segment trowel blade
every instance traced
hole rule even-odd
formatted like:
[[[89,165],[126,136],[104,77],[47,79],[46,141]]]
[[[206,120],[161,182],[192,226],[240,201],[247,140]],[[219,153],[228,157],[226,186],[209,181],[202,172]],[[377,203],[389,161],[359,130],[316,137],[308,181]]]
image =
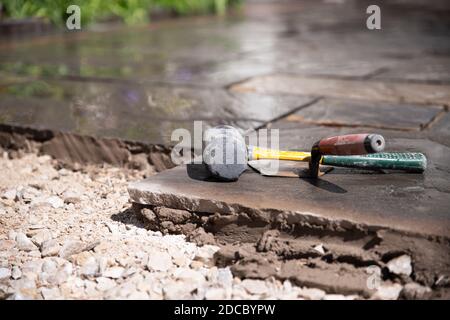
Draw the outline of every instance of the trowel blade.
[[[309,178],[308,164],[307,162],[293,161],[267,160],[252,160],[248,162],[248,165],[262,175],[266,176],[285,177],[290,177],[297,178],[302,177]],[[334,167],[321,167],[321,170],[319,174],[321,176],[331,171]]]

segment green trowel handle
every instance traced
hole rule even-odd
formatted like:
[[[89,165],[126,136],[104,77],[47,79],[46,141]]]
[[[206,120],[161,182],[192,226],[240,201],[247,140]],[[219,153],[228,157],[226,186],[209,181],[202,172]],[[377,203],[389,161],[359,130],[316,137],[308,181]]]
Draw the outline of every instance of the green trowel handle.
[[[323,156],[321,163],[325,165],[329,165],[341,167],[345,167],[369,169],[384,169],[403,170],[413,172],[422,172],[426,169],[427,161],[425,155],[421,153],[377,153],[373,154],[370,154],[358,156]]]

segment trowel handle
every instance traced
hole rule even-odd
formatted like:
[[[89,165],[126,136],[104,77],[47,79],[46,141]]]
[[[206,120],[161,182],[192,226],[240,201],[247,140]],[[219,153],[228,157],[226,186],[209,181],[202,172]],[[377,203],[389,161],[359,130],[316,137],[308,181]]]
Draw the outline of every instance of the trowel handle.
[[[331,138],[325,138],[315,143],[312,148],[312,153],[317,153],[323,155],[362,155],[364,154],[381,152],[385,146],[385,141],[382,135],[376,134],[354,134],[330,137]]]

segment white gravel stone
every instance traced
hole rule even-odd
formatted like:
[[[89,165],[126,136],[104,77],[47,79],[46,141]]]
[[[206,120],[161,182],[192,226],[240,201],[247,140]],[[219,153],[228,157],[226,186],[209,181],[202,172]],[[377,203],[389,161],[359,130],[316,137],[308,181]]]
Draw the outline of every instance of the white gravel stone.
[[[120,234],[120,231],[118,226],[112,223],[105,223],[105,224],[110,232],[115,235]]]
[[[380,300],[394,300],[398,299],[399,295],[403,288],[400,284],[394,283],[396,284],[389,284],[381,285],[377,290],[372,296],[371,299]]]
[[[45,288],[45,287],[41,289],[41,292],[43,299],[48,300],[55,300],[63,298],[61,296],[60,290],[56,287],[50,288]]]
[[[72,255],[79,253],[83,250],[85,246],[81,241],[73,240],[66,240],[59,251],[58,255],[62,258],[67,258],[71,256]]]
[[[80,274],[87,277],[97,275],[99,272],[99,265],[95,257],[89,257],[82,265],[80,270]]]
[[[96,280],[97,284],[96,289],[100,291],[106,291],[111,289],[115,287],[116,286],[116,282],[113,280],[109,278],[103,277],[100,277],[96,278]]]
[[[41,192],[35,188],[34,187],[26,186],[18,191],[17,196],[18,197],[24,201],[26,202],[30,202],[41,195]]]
[[[12,230],[11,229],[8,233],[8,239],[11,240],[15,240],[17,233],[16,231]]]
[[[122,267],[111,267],[103,272],[102,274],[104,277],[116,279],[121,278],[125,271],[126,270]]]
[[[17,195],[17,193],[16,189],[10,189],[6,190],[2,195],[3,200],[4,199],[11,200],[15,200]]]
[[[60,246],[57,240],[53,239],[42,242],[41,251],[42,257],[54,256],[58,255],[58,254],[60,250]]]
[[[215,252],[216,252],[220,249],[218,246],[210,245],[205,245],[201,247],[199,247],[194,259],[195,260],[203,262],[205,264],[209,264],[212,260]]]
[[[174,256],[172,258],[173,263],[180,267],[184,267],[189,265],[191,261],[191,260],[186,257],[185,255],[181,254],[180,255]]]
[[[191,284],[200,286],[201,285],[206,281],[204,276],[199,272],[188,268],[179,268],[174,271],[173,276],[177,279]]]
[[[16,281],[14,281],[13,288],[18,297],[14,297],[14,299],[33,299],[37,298],[38,293],[37,293],[35,280],[31,278],[27,277],[24,277]]]
[[[62,194],[63,202],[67,204],[77,204],[81,202],[80,194],[76,192],[69,190],[67,191],[66,191]]]
[[[9,279],[10,278],[12,274],[10,269],[8,268],[2,268],[4,267],[0,268],[0,280],[7,279]]]
[[[150,299],[150,296],[145,292],[136,291],[127,296],[127,299],[134,300],[146,300]]]
[[[318,244],[320,245],[316,245],[313,249],[320,254],[323,255],[325,254],[325,250],[323,244]]]
[[[88,281],[86,280],[84,284],[85,286],[85,287],[84,291],[86,295],[92,297],[96,297],[99,295],[99,291],[97,289],[97,285],[96,283],[92,281]]]
[[[227,268],[220,268],[218,269],[217,280],[218,284],[219,284],[224,287],[231,287],[233,282],[233,276],[229,267],[225,267]]]
[[[265,282],[261,280],[246,279],[242,281],[241,286],[246,289],[248,293],[260,295],[266,293],[267,293],[268,289]]]
[[[52,235],[50,231],[46,229],[42,229],[44,230],[39,230],[31,239],[34,244],[39,247],[41,247],[44,242],[49,240],[52,239]]]
[[[92,214],[94,211],[92,208],[88,207],[87,208],[83,208],[82,211],[83,214],[88,215]]]
[[[299,291],[299,295],[307,299],[312,300],[321,300],[326,294],[326,292],[320,289],[312,288],[301,288]]]
[[[44,262],[42,265],[42,271],[50,274],[56,272],[58,268],[58,266],[56,262],[50,258],[46,258],[45,260],[44,258]]]
[[[71,268],[61,268],[55,273],[53,273],[48,276],[47,281],[49,284],[54,285],[59,285],[67,281],[72,272],[71,273]]]
[[[147,267],[150,271],[166,271],[173,267],[172,259],[170,255],[166,252],[154,252],[149,254],[148,258]]]
[[[33,275],[37,274],[42,271],[43,260],[31,260],[33,261],[28,261],[23,264],[21,270],[22,270],[22,274],[29,274]]]
[[[226,290],[222,288],[210,288],[205,291],[205,299],[210,300],[222,300],[227,298]]]
[[[398,257],[391,260],[387,263],[387,267],[390,272],[399,275],[403,275],[410,276],[412,272],[411,257],[407,255],[403,255]]]
[[[15,239],[17,248],[20,250],[25,251],[29,251],[36,250],[38,249],[34,243],[23,233],[19,232],[18,234],[17,232]]]
[[[192,292],[195,288],[189,287],[184,283],[182,282],[177,281],[178,282],[170,282],[162,288],[164,294],[164,298],[169,300],[178,299],[193,299]]]
[[[56,196],[52,196],[46,199],[47,204],[48,202],[54,209],[60,208],[64,206],[64,202],[60,197]]]

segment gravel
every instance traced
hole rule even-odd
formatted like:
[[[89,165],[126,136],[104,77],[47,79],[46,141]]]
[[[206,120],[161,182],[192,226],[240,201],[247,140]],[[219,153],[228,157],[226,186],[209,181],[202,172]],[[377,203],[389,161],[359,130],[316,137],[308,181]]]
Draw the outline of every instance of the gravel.
[[[0,182],[0,296],[10,299],[265,299],[321,299],[327,296],[323,290],[297,287],[288,281],[281,282],[272,278],[264,280],[250,279],[242,280],[233,276],[229,268],[217,268],[213,263],[213,255],[219,248],[211,245],[199,246],[186,240],[183,235],[166,235],[145,229],[143,220],[131,211],[126,187],[128,182],[143,178],[145,174],[153,174],[154,170],[142,171],[106,166],[85,166],[72,171],[49,157],[26,154],[20,158],[10,159],[7,153],[0,156],[1,177]]]
[[[380,286],[372,297],[372,299],[377,300],[393,300],[398,299],[399,296],[403,288],[400,284],[396,283],[393,284],[385,285]]]
[[[39,249],[36,246],[24,233],[20,232],[18,234],[17,232],[15,239],[16,243],[16,247],[20,250],[25,251],[30,251]]]
[[[150,252],[148,256],[147,268],[151,271],[166,271],[173,267],[172,261],[172,257],[166,252]]]
[[[387,267],[390,272],[397,275],[403,275],[410,276],[412,272],[411,257],[407,255],[402,255],[398,257],[391,260],[387,263]]]
[[[0,280],[4,279],[8,279],[11,275],[11,272],[9,268],[0,268]]]
[[[401,293],[402,294],[404,298],[412,300],[415,299],[424,299],[428,298],[431,294],[431,289],[428,287],[415,283],[409,283],[404,286],[404,287]]]

